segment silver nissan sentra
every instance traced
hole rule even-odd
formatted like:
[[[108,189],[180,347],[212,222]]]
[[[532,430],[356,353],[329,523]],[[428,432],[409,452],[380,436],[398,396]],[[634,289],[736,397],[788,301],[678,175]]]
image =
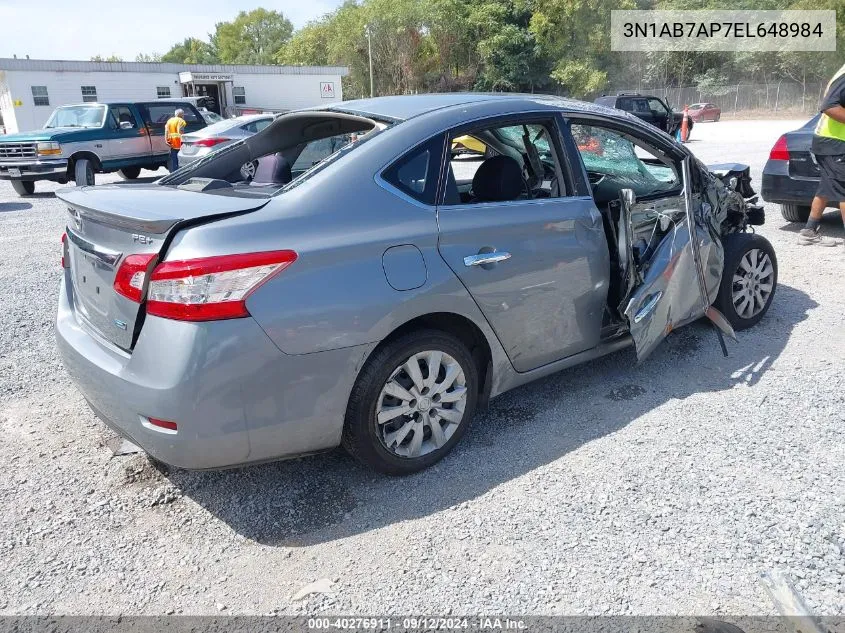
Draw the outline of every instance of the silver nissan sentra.
[[[220,468],[311,453],[342,445],[361,461],[383,472],[400,475],[430,466],[449,452],[467,431],[476,408],[498,393],[633,344],[641,361],[674,329],[704,316],[713,323],[720,340],[759,322],[770,306],[777,284],[777,261],[770,243],[749,228],[764,221],[745,165],[704,166],[668,135],[624,112],[560,98],[525,95],[450,94],[375,98],[283,114],[260,133],[222,148],[152,184],[123,184],[65,189],[58,194],[68,209],[56,333],[65,366],[98,417],[160,461],[190,469]],[[452,143],[458,137],[476,149],[468,155]],[[255,160],[255,173],[245,180],[240,167]]]

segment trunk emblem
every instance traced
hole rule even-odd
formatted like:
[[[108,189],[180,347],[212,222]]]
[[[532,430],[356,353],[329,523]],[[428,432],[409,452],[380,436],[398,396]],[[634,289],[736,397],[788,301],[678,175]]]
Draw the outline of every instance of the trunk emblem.
[[[145,235],[137,234],[132,234],[132,238],[133,242],[147,245],[152,244],[154,240],[150,237]]]
[[[127,324],[124,322],[118,319],[114,319],[114,324],[119,328],[123,330],[127,330]]]

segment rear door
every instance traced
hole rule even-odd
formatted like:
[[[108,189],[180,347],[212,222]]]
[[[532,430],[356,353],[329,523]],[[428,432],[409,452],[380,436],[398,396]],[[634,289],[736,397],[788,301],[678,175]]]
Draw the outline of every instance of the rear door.
[[[551,114],[534,118],[493,119],[453,130],[445,146],[450,148],[452,139],[467,134],[484,142],[488,149],[488,158],[454,156],[447,163],[443,197],[438,208],[439,250],[442,257],[468,290],[497,335],[517,371],[524,372],[598,345],[609,277],[608,251],[600,216],[590,196],[575,195],[572,178],[563,154],[558,123]]]

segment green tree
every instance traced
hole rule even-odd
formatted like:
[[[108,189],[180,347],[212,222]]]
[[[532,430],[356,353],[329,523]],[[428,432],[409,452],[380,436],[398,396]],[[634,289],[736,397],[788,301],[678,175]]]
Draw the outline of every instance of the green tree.
[[[172,63],[195,64],[207,64],[216,63],[220,61],[211,45],[196,38],[186,38],[182,43],[176,44],[166,53],[160,57],[160,61]]]
[[[215,48],[222,63],[246,64],[273,64],[281,49],[291,38],[293,31],[293,25],[282,13],[261,8],[249,12],[241,11],[233,21],[217,23],[215,32],[211,38],[211,44]]]
[[[145,53],[139,53],[134,60],[137,62],[149,62],[156,63],[162,61],[162,56],[158,53],[147,54]]]
[[[97,62],[122,62],[123,60],[122,58],[116,55],[113,55],[105,57],[101,55],[95,55],[90,58],[90,61]]]

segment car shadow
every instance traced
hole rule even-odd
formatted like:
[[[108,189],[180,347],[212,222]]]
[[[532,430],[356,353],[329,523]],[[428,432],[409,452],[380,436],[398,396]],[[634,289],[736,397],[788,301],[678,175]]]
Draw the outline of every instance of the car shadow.
[[[755,385],[783,351],[793,330],[817,304],[801,290],[780,285],[768,315],[754,328],[738,334],[738,344],[729,341],[729,358],[722,357],[714,328],[701,321],[675,331],[644,363],[638,365],[632,348],[526,385],[494,399],[486,411],[477,414],[466,436],[450,455],[430,469],[408,477],[393,478],[370,472],[340,450],[320,455],[226,471],[197,472],[174,470],[167,474],[172,484],[239,534],[265,545],[303,546],[335,540],[442,511],[485,494],[501,484],[550,463],[592,441],[612,433],[670,401],[702,393],[728,391],[742,384]],[[673,422],[679,427],[687,422],[679,418]]]
[[[31,209],[33,205],[31,203],[23,202],[0,202],[0,213],[18,211],[26,210]]]

